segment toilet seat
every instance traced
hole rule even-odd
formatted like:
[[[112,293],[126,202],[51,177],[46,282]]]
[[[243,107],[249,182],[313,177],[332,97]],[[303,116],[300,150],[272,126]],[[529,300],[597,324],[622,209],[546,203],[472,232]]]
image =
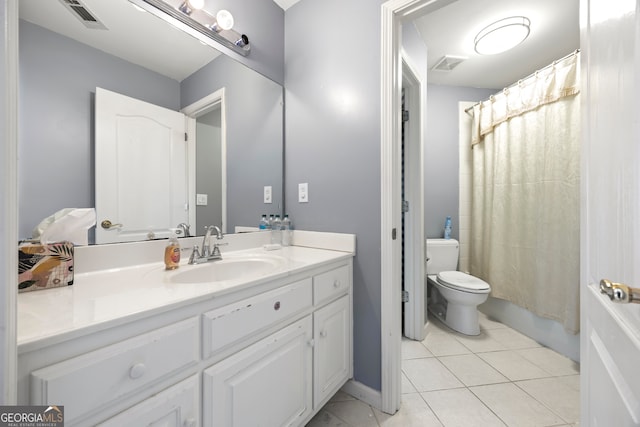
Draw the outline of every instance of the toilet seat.
[[[489,284],[478,278],[459,271],[445,271],[437,274],[437,281],[442,285],[454,289],[466,292],[483,294],[484,293],[489,293],[491,289]]]

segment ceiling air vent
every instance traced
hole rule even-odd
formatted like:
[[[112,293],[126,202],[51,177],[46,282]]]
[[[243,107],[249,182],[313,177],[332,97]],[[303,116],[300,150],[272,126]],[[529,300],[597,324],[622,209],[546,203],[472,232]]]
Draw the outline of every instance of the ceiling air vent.
[[[468,58],[459,56],[445,55],[430,69],[436,71],[443,71],[448,72],[453,70],[457,66]]]
[[[78,19],[82,22],[85,27],[92,29],[108,29],[103,23],[99,21],[95,15],[83,4],[78,0],[60,0],[61,3]]]

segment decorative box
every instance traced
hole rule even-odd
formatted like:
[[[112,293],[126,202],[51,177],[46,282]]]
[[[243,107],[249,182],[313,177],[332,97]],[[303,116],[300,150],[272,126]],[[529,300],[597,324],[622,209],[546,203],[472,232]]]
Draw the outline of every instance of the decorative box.
[[[64,286],[69,286],[73,284],[73,279],[74,247],[73,242],[64,242],[42,244],[38,242],[20,242],[18,249],[19,250],[18,281],[19,292],[46,289]]]

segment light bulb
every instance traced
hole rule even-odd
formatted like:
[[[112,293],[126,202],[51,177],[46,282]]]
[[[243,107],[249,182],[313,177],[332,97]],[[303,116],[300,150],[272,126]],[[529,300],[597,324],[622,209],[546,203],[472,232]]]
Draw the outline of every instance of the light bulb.
[[[189,6],[193,9],[195,10],[199,10],[203,8],[205,3],[205,0],[188,0]]]
[[[234,24],[234,20],[232,15],[229,11],[225,10],[219,10],[216,15],[216,20],[219,27],[223,30],[230,30]]]

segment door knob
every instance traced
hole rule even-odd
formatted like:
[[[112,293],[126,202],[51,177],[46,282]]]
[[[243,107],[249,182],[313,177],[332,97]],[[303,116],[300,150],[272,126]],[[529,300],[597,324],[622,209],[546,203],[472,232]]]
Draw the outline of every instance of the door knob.
[[[123,226],[123,224],[114,224],[109,220],[105,220],[101,222],[101,227],[107,230],[113,228],[119,228]]]
[[[633,303],[640,304],[640,289],[631,287],[624,284],[613,282],[607,279],[602,279],[600,282],[600,289],[601,293],[606,294],[612,301],[620,303]]]

